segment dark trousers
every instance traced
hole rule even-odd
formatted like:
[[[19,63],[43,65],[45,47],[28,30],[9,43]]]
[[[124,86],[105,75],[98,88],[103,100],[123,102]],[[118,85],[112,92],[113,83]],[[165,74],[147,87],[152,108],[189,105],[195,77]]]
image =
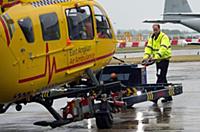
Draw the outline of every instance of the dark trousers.
[[[167,81],[167,77],[166,79],[169,64],[169,60],[161,60],[161,61],[156,63],[157,77],[157,83],[169,83]],[[165,100],[163,100],[164,102],[171,101],[172,101],[172,97],[170,95],[169,97],[165,97]]]
[[[166,79],[169,64],[169,60],[161,60],[161,61],[156,63],[157,77],[157,82],[155,83],[169,83],[167,81],[167,77]]]

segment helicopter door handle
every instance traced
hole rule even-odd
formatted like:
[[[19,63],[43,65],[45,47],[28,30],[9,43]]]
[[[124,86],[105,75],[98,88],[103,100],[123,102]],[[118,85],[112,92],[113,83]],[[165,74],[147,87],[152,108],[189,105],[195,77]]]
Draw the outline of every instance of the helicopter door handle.
[[[21,53],[25,52],[27,50],[24,48],[22,48],[20,49]]]
[[[100,41],[101,40],[96,40],[96,43],[99,43]]]

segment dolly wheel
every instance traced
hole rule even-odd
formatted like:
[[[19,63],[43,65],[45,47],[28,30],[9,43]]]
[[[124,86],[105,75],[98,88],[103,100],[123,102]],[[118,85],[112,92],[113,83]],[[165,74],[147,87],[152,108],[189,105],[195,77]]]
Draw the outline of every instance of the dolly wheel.
[[[17,104],[15,108],[16,108],[17,111],[21,111],[22,107],[22,105],[18,104]]]
[[[101,114],[96,116],[96,124],[99,130],[100,129],[107,129],[112,128],[113,120],[112,114],[110,113],[104,113],[106,114]]]

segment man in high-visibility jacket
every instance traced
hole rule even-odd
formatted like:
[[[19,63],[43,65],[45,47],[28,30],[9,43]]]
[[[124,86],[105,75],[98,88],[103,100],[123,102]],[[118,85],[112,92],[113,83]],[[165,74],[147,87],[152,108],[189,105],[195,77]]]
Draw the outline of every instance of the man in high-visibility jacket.
[[[151,37],[149,38],[147,46],[145,48],[145,52],[143,58],[143,62],[147,60],[153,60],[156,62],[157,78],[157,83],[167,83],[167,79],[166,77],[168,69],[169,64],[169,60],[171,57],[171,44],[169,39],[167,35],[164,33],[160,31],[160,25],[158,24],[153,24],[152,29],[153,27],[153,33]],[[172,96],[165,98],[162,102],[172,101]]]

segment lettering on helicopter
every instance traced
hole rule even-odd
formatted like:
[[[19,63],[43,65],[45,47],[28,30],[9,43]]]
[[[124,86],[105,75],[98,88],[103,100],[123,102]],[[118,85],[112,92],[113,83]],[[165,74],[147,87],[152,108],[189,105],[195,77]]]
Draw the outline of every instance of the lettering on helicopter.
[[[74,63],[78,63],[89,60],[94,61],[94,53],[91,53],[92,47],[90,46],[86,46],[84,47],[80,47],[75,49],[71,49],[69,52],[70,56],[70,61],[69,61],[71,65],[76,64]]]

